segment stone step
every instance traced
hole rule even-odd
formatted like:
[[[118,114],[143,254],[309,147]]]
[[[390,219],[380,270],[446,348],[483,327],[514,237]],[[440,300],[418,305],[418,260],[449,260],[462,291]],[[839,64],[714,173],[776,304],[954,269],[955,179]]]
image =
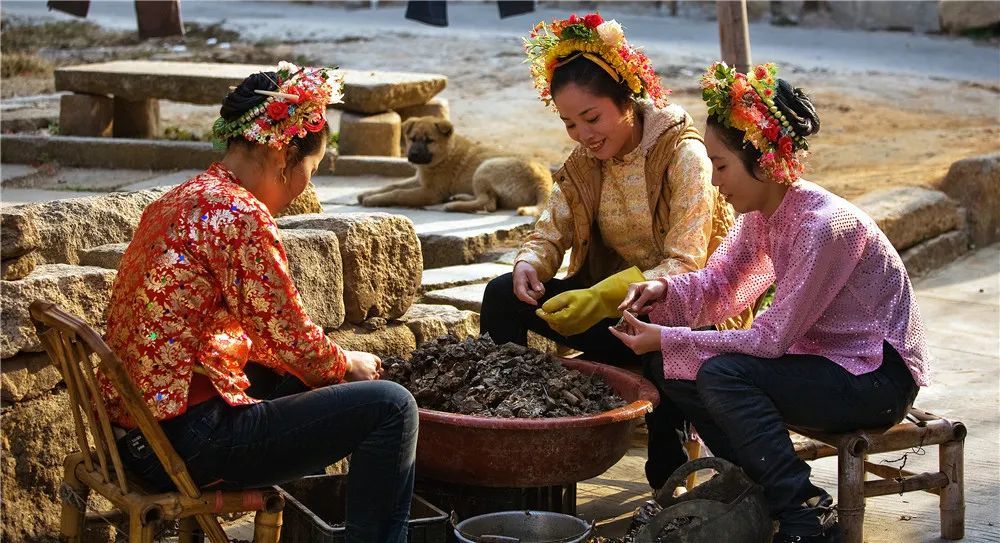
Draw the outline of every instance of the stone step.
[[[476,263],[423,270],[421,292],[434,291],[453,287],[485,282],[512,270],[510,265],[501,264],[489,262],[490,263]]]
[[[873,191],[855,199],[852,203],[870,215],[884,232],[897,251],[901,252],[920,243],[960,227],[961,223],[956,204],[943,192],[917,187],[900,187]]]
[[[421,299],[421,303],[426,304],[441,304],[453,306],[457,308],[476,312],[480,312],[483,296],[487,283],[477,283],[473,284],[460,286],[426,292]]]
[[[396,157],[350,155],[343,155],[335,158],[333,174],[337,176],[361,176],[372,175],[390,177],[410,177],[416,174],[416,169],[406,158]]]
[[[474,263],[478,256],[491,248],[506,242],[515,242],[524,238],[532,229],[534,217],[519,216],[512,210],[481,214],[448,212],[430,209],[396,208],[377,208],[331,204],[325,206],[323,215],[328,216],[347,212],[386,213],[405,216],[412,221],[422,246],[424,269]],[[285,222],[302,222],[297,218],[285,218]],[[279,219],[279,225],[286,226]]]
[[[313,176],[312,181],[315,187],[318,199],[321,205],[343,205],[354,206],[358,205],[358,195],[364,192],[376,189],[392,183],[403,181],[406,177],[388,177],[375,175],[342,176],[336,175]],[[368,208],[358,207],[355,211],[374,210],[378,212],[379,208]]]

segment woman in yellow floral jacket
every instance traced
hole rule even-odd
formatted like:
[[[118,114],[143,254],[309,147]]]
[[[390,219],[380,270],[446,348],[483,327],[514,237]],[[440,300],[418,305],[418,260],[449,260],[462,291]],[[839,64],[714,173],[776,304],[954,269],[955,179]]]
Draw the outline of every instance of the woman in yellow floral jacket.
[[[711,183],[711,166],[703,141],[690,116],[678,105],[666,105],[666,94],[645,55],[626,41],[619,23],[592,14],[539,24],[525,41],[533,78],[543,101],[556,108],[570,137],[579,144],[554,177],[556,185],[547,206],[515,259],[514,272],[494,279],[485,290],[481,314],[481,330],[497,342],[525,343],[530,330],[585,353],[581,357],[617,365],[640,362],[648,369],[662,366],[639,358],[607,331],[620,315],[617,309],[630,283],[702,269],[710,253],[720,244],[733,221],[732,210]],[[675,432],[684,426],[680,411],[662,394],[660,406],[647,419],[649,442],[646,476],[655,489],[687,458]],[[554,279],[568,249],[571,253],[566,279]],[[734,314],[728,325],[739,326],[743,319]]]
[[[226,97],[212,135],[229,149],[222,160],[149,205],[121,262],[110,303],[107,339],[199,485],[218,487],[251,487],[273,485],[319,471],[353,452],[348,485],[348,540],[404,542],[412,488],[417,426],[416,405],[410,393],[395,383],[378,381],[382,362],[373,354],[341,350],[306,314],[290,274],[279,231],[272,216],[302,192],[324,156],[328,134],[326,106],[340,99],[340,83],[330,71],[279,63],[277,71],[253,74]],[[125,464],[153,487],[168,488],[171,482],[108,382],[101,380],[114,423],[128,430],[118,443]],[[247,362],[251,360],[287,376],[287,380],[263,401],[248,394]]]

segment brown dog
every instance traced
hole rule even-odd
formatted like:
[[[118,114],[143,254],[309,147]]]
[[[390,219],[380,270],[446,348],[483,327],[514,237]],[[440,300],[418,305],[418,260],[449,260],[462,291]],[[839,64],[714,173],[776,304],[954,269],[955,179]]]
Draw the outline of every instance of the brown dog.
[[[408,160],[417,167],[417,175],[413,178],[360,194],[358,202],[365,206],[390,206],[421,207],[451,201],[444,206],[446,210],[470,212],[484,211],[491,212],[497,209],[518,209],[518,214],[536,216],[545,205],[552,187],[551,172],[541,163],[504,155],[454,134],[453,125],[447,120],[434,117],[409,118],[402,126]]]

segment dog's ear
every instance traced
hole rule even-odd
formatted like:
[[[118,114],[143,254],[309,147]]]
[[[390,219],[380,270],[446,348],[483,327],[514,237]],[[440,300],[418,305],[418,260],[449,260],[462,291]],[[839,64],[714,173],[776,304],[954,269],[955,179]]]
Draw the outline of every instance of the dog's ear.
[[[440,120],[435,122],[435,126],[440,134],[446,137],[450,136],[453,132],[454,128],[451,122],[447,120]]]
[[[416,123],[417,118],[411,117],[402,123],[401,127],[403,135],[408,139],[412,139],[412,130]]]

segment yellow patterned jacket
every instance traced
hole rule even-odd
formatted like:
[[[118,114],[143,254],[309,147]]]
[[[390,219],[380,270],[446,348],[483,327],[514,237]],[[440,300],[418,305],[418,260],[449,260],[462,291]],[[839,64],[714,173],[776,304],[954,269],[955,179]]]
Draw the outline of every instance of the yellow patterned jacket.
[[[554,177],[556,183],[548,204],[515,260],[532,263],[543,283],[554,277],[567,250],[571,251],[567,276],[577,277],[583,285],[590,285],[631,265],[639,266],[648,279],[691,272],[704,267],[708,257],[719,245],[733,223],[733,210],[711,183],[711,166],[701,137],[689,115],[676,104],[659,110],[647,103],[641,106],[645,134],[636,152],[644,153],[643,178],[635,189],[645,188],[642,194],[622,193],[627,201],[615,202],[613,214],[601,206],[611,201],[607,194],[602,195],[605,181],[621,185],[627,182],[622,179],[605,180],[605,173],[616,170],[594,157],[582,146],[577,147]],[[650,240],[643,259],[633,248],[606,243],[604,238],[624,240],[631,236]],[[726,328],[749,326],[748,313],[720,324]],[[637,227],[650,229],[648,233],[636,231]],[[602,225],[613,230],[602,232]]]

